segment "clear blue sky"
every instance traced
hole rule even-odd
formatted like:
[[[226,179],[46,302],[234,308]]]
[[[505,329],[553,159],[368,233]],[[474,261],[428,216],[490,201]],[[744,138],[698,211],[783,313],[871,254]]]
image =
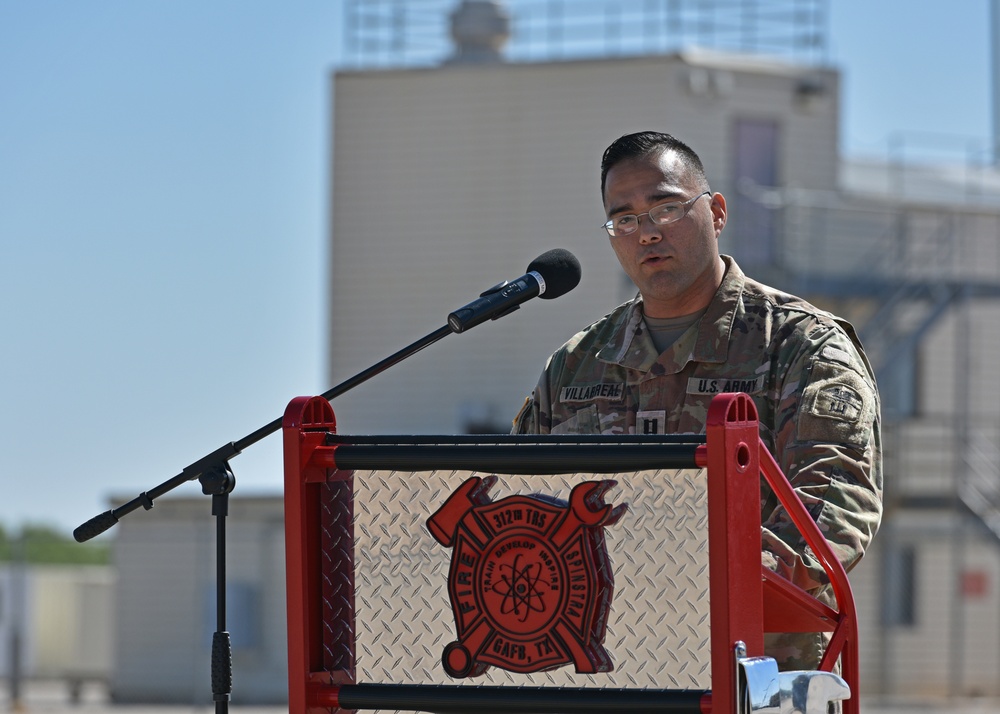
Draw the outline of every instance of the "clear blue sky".
[[[0,522],[10,529],[26,522],[51,524],[66,530],[107,509],[109,495],[134,496],[163,482],[206,453],[279,417],[290,397],[326,391],[323,338],[330,108],[329,77],[338,60],[342,9],[336,0],[283,3],[258,0],[0,0],[0,298],[4,307],[0,359]],[[957,0],[949,5],[911,0],[832,0],[829,61],[843,71],[842,147],[846,154],[885,156],[889,137],[900,133],[915,147],[924,133],[951,137],[950,146],[991,141],[988,0]],[[240,494],[281,489],[280,439],[275,434],[232,461]],[[185,495],[198,494],[197,482],[180,488]],[[440,327],[427,324],[405,342]]]

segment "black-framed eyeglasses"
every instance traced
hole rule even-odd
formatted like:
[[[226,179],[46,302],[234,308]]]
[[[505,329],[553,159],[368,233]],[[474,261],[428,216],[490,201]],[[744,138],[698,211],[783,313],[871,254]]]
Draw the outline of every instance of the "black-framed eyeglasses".
[[[638,230],[640,223],[640,218],[645,215],[656,225],[666,225],[680,220],[688,213],[695,202],[701,197],[707,195],[712,196],[712,191],[705,191],[700,194],[684,201],[674,201],[663,203],[653,207],[647,213],[622,215],[609,220],[603,225],[611,237],[623,237],[634,233]]]

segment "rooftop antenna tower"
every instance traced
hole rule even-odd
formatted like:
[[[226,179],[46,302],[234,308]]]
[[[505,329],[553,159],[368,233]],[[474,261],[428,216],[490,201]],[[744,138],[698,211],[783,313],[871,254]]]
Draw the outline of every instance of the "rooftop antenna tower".
[[[688,46],[779,57],[802,63],[818,64],[826,61],[827,0],[505,0],[344,0],[342,69],[362,69],[423,67],[460,62],[527,62],[663,54],[677,51]]]

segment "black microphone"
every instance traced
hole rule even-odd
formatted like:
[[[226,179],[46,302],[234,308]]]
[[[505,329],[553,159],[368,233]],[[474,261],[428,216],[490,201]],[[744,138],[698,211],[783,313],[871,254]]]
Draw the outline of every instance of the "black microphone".
[[[577,286],[581,278],[581,266],[576,257],[565,249],[553,249],[541,255],[529,264],[526,274],[511,282],[504,281],[481,294],[480,298],[449,314],[447,319],[448,325],[454,333],[460,333],[488,320],[495,320],[514,311],[524,302],[538,295],[546,300],[560,297]]]

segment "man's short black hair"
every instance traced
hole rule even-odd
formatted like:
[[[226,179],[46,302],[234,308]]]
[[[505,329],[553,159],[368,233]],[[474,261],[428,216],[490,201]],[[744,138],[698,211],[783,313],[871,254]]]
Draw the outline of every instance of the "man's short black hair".
[[[686,144],[669,134],[658,132],[647,131],[625,135],[614,141],[604,152],[601,165],[601,194],[603,200],[607,175],[613,166],[625,160],[645,158],[668,151],[672,151],[678,154],[682,162],[707,189],[707,183],[702,162],[696,152]]]

